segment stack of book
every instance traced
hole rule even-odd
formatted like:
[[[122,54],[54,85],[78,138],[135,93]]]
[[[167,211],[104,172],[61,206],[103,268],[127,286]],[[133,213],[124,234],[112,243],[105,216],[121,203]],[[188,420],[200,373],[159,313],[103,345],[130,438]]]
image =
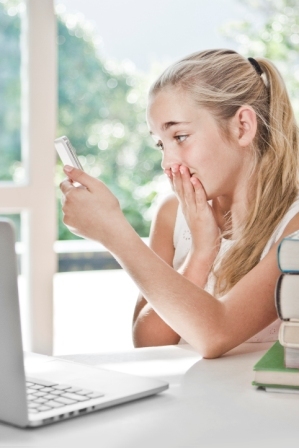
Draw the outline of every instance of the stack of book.
[[[282,273],[278,280],[275,293],[275,302],[278,315],[282,321],[279,332],[278,340],[254,366],[255,376],[252,384],[268,391],[285,392],[299,392],[299,231],[297,231],[282,240],[278,248],[278,265]]]

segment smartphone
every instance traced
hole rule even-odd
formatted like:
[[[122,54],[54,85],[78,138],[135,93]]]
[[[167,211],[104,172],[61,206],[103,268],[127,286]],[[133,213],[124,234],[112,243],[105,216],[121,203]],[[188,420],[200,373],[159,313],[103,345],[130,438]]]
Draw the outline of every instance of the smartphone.
[[[66,136],[63,136],[56,139],[55,139],[54,143],[58,154],[64,165],[69,165],[76,168],[83,170],[83,168],[79,160],[75,150]]]

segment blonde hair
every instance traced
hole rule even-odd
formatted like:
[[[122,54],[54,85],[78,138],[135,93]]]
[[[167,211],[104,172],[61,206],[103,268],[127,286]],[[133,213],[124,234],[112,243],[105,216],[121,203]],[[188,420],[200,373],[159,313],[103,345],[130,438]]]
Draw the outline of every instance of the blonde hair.
[[[252,146],[255,156],[255,166],[251,180],[251,189],[254,193],[250,199],[246,218],[241,226],[240,235],[233,246],[224,256],[216,273],[216,286],[215,293],[219,295],[225,293],[259,262],[263,250],[272,233],[295,199],[298,193],[298,130],[293,111],[283,79],[277,69],[269,60],[262,58],[256,59],[263,73],[259,73],[259,68],[237,53],[230,50],[210,50],[192,54],[169,67],[150,88],[150,96],[167,87],[179,88],[188,93],[198,106],[206,108],[213,114],[225,136],[229,138],[228,122],[242,105],[250,105],[255,111],[257,118],[257,132]]]

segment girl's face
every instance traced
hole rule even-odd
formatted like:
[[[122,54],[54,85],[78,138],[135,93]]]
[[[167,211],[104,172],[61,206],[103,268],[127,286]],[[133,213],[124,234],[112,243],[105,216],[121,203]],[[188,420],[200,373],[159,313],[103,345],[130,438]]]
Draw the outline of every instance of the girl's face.
[[[162,169],[168,170],[175,165],[184,165],[189,169],[190,175],[198,178],[204,187],[208,200],[223,195],[232,195],[237,186],[242,173],[242,167],[244,163],[244,158],[236,139],[231,142],[224,138],[220,131],[219,126],[210,112],[203,108],[198,108],[188,94],[170,87],[161,91],[150,98],[147,114],[147,118],[150,131],[157,145],[162,150]]]

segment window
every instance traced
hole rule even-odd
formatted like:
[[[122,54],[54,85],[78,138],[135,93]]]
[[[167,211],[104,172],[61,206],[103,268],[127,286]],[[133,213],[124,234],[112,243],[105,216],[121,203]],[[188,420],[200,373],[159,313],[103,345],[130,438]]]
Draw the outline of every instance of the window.
[[[54,172],[55,157],[53,149],[53,139],[55,135],[56,85],[56,24],[52,0],[34,1],[1,1],[1,19],[6,21],[7,26],[1,29],[1,36],[8,38],[8,44],[5,49],[9,62],[7,66],[15,73],[10,80],[6,79],[7,74],[4,69],[0,78],[5,89],[5,95],[11,95],[10,101],[5,102],[1,119],[6,125],[6,131],[1,142],[1,156],[6,163],[4,171],[1,176],[0,191],[0,213],[17,215],[20,226],[20,233],[23,250],[21,275],[24,293],[22,300],[26,304],[25,335],[25,349],[43,353],[51,353],[53,335],[52,288],[53,275],[56,269],[56,260],[53,247],[56,238]],[[10,61],[15,61],[16,67],[9,65]],[[21,75],[20,79],[16,74],[20,69]],[[21,52],[17,49],[20,41]]]

